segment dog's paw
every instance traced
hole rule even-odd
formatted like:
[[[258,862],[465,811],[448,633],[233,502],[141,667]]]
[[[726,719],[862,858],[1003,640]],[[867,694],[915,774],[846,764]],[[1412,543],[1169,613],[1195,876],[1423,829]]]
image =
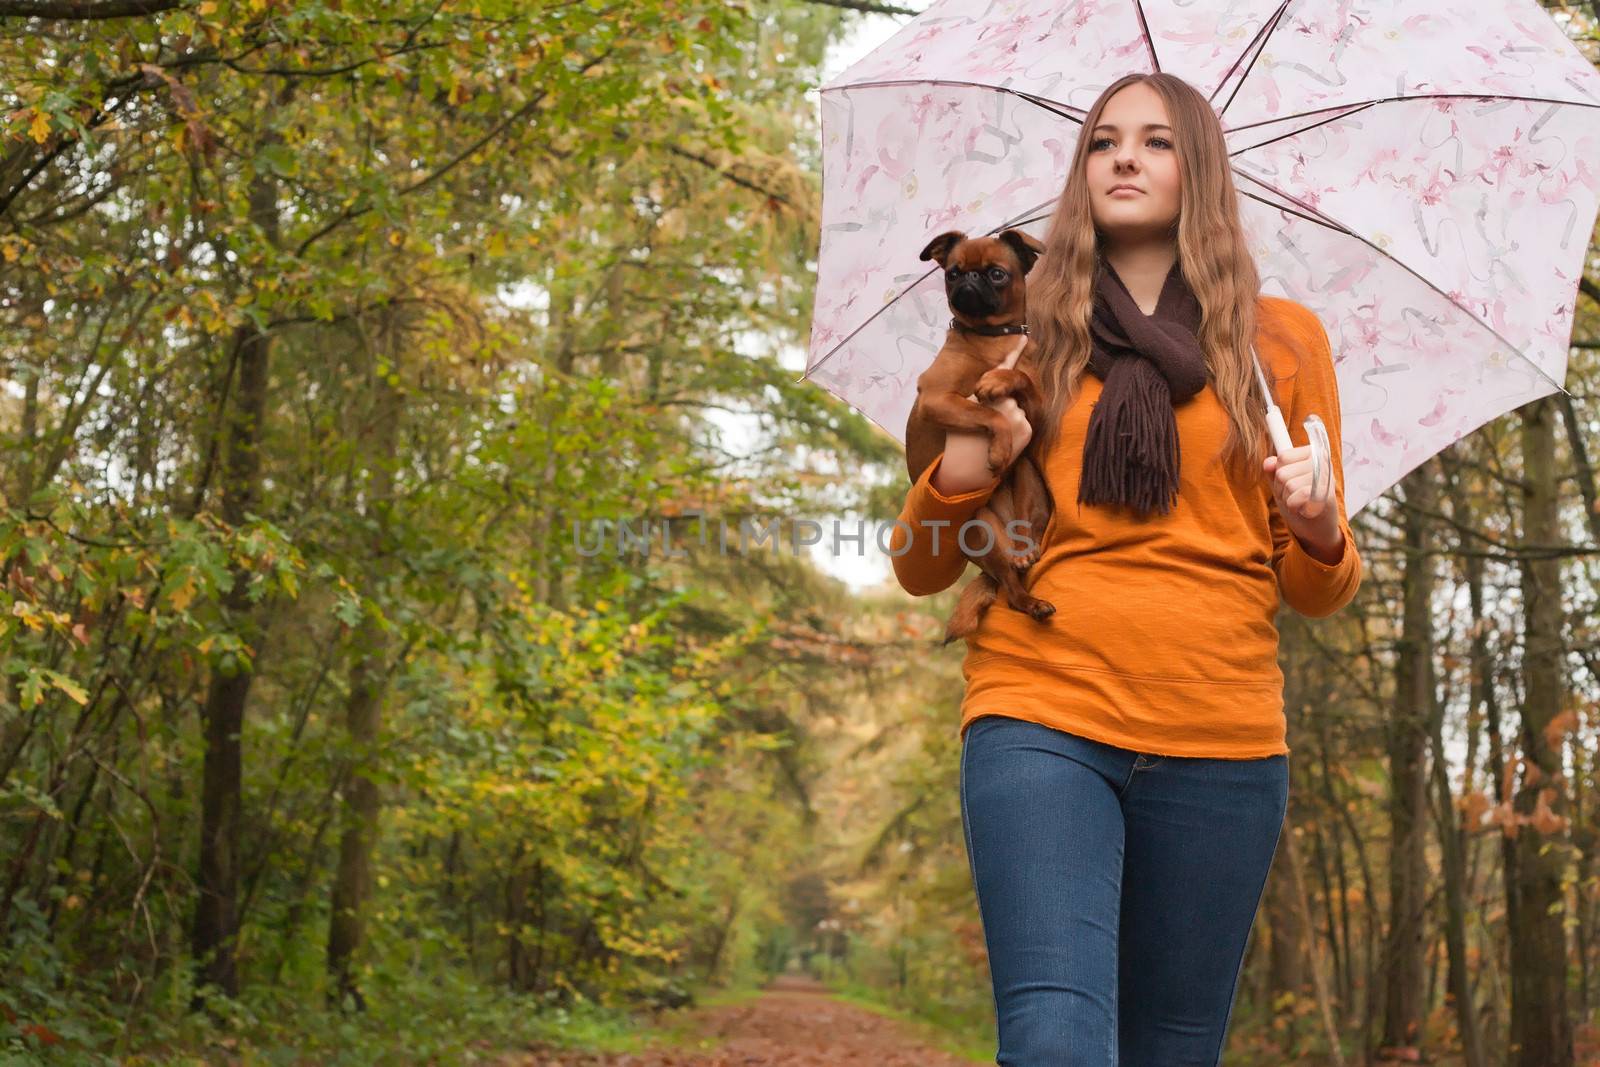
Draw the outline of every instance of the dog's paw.
[[[991,477],[997,477],[1011,464],[1012,458],[1009,442],[994,438],[991,442],[988,452],[987,459]]]
[[[1027,379],[1018,371],[1011,368],[992,368],[984,373],[974,387],[973,395],[980,403],[988,403],[1007,397],[1015,395],[1027,387]]]
[[[1008,554],[1012,567],[1019,572],[1024,572],[1037,562],[1042,552],[1042,544],[1039,540],[1033,539],[1031,547],[1021,550],[1014,549]]]

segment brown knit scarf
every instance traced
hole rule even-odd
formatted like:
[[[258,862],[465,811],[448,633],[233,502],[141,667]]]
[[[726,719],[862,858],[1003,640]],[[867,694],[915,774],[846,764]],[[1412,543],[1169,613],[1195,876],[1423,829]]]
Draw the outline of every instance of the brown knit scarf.
[[[1145,517],[1154,512],[1167,513],[1176,501],[1180,453],[1173,407],[1197,394],[1207,382],[1205,355],[1197,338],[1201,317],[1200,305],[1175,262],[1166,278],[1153,315],[1144,315],[1113,268],[1101,257],[1091,327],[1092,354],[1087,368],[1105,383],[1090,416],[1082,461],[1078,504],[1128,505]]]

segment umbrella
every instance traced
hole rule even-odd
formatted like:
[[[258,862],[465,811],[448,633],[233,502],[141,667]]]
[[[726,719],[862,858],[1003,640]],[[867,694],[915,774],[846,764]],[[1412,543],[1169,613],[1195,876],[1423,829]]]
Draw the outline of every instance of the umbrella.
[[[1294,299],[1316,313],[1329,334],[1340,390],[1346,510],[1351,516],[1432,455],[1498,415],[1562,389],[1579,282],[1600,196],[1600,75],[1534,0],[1445,5],[1384,3],[1353,9],[1347,0],[1236,0],[1225,5],[1179,0],[942,0],[822,88],[823,216],[814,319],[805,374],[902,441],[917,377],[941,346],[949,319],[941,277],[915,256],[931,235],[951,229],[984,234],[1015,226],[1042,239],[1086,113],[1105,86],[1132,70],[1172,72],[1207,94],[1225,129],[1242,218],[1266,293]]]

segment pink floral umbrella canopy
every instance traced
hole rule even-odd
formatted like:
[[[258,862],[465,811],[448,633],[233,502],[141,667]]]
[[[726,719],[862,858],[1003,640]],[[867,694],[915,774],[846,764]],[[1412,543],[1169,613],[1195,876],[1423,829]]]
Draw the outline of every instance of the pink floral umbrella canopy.
[[[943,0],[822,89],[824,212],[815,313],[806,374],[902,441],[917,378],[942,344],[949,316],[938,270],[916,258],[930,237],[949,229],[988,234],[1014,224],[1042,239],[1087,109],[1107,84],[1132,71],[1168,71],[1208,94],[1226,129],[1241,210],[1266,293],[1294,299],[1316,312],[1329,333],[1341,396],[1346,509],[1351,516],[1430,456],[1498,415],[1562,387],[1578,286],[1600,196],[1600,75],[1533,0],[1496,0],[1425,11],[1421,4],[1245,0]]]

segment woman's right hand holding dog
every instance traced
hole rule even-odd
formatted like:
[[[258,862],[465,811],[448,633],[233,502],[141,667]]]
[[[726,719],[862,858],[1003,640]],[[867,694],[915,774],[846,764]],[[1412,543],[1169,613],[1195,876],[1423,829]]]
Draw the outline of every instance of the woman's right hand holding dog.
[[[991,442],[988,433],[949,431],[946,436],[942,462],[932,482],[933,488],[945,496],[954,496],[997,484],[999,479],[991,470],[989,463]],[[1032,429],[1026,416],[1014,398],[1007,396],[991,402],[990,406],[1004,417],[1012,438],[1010,455],[1019,456],[1031,439]],[[999,366],[1013,368],[1029,339],[1018,335],[1016,347]]]

